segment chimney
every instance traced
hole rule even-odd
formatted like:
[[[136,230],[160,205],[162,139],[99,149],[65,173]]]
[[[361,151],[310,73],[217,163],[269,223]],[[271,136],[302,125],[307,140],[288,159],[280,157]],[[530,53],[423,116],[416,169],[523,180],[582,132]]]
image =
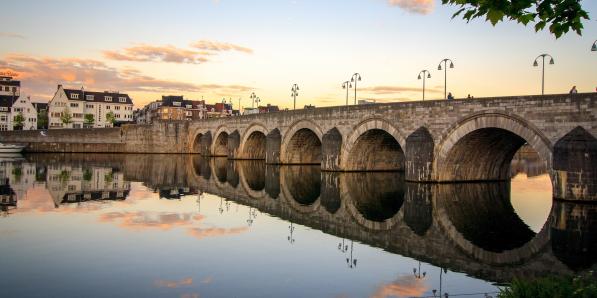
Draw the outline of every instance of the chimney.
[[[57,90],[58,89],[62,88],[62,84],[58,84],[57,86]]]

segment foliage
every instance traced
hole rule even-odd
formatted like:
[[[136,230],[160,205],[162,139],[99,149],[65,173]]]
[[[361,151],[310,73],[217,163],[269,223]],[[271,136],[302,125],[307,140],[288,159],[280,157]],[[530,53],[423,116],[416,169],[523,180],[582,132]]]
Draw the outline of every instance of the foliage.
[[[63,184],[67,184],[65,183],[68,182],[68,181],[70,177],[70,172],[66,170],[62,170],[59,175],[60,180]]]
[[[83,177],[84,181],[91,181],[93,174],[91,170],[91,169],[88,168],[84,170]]]
[[[47,129],[48,125],[48,115],[47,110],[40,110],[37,114],[37,128],[40,129]]]
[[[95,122],[94,115],[92,114],[85,114],[84,117],[84,125],[92,127]]]
[[[13,118],[15,128],[18,127],[18,128],[22,128],[25,121],[25,119],[22,113],[20,111],[15,117],[14,115],[14,120]]]
[[[105,173],[104,179],[106,183],[110,183],[113,182],[113,173],[111,172],[106,174]]]
[[[65,107],[62,113],[61,114],[60,118],[63,124],[68,124],[72,123],[72,116],[68,107]]]
[[[111,111],[106,114],[106,122],[112,125],[116,122],[116,118],[114,113]]]
[[[21,180],[20,179],[22,175],[22,168],[20,167],[15,167],[12,171],[12,173],[15,177],[15,179],[17,182]]]
[[[501,298],[531,298],[552,297],[556,298],[561,297],[572,298],[597,297],[597,278],[590,273],[585,275],[574,277],[547,277],[531,280],[515,279],[510,286],[502,290],[497,297]]]
[[[583,27],[582,20],[589,20],[588,13],[581,8],[580,0],[442,0],[443,4],[460,6],[460,8],[453,16],[453,18],[462,14],[462,18],[468,21],[485,16],[486,20],[491,22],[494,26],[505,18],[516,21],[526,26],[528,23],[535,23],[535,31],[543,30],[547,25],[550,31],[557,38],[572,30],[581,36]]]

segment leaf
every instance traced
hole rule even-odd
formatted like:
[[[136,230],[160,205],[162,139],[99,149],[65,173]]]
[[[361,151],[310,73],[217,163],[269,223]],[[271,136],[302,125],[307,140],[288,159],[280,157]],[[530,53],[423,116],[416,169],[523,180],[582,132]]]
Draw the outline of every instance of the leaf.
[[[491,9],[487,14],[487,18],[492,24],[494,26],[500,21],[502,21],[504,14],[504,12],[496,9]]]

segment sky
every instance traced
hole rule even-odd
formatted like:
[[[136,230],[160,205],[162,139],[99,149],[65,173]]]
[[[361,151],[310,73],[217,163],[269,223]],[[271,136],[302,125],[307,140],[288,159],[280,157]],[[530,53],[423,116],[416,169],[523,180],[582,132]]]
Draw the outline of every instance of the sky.
[[[448,69],[447,90],[457,97],[480,97],[541,94],[541,67],[532,67],[533,61],[539,54],[548,53],[554,57],[555,65],[545,65],[545,93],[567,93],[574,84],[580,92],[594,92],[597,85],[597,52],[589,51],[597,36],[597,1],[581,1],[591,18],[585,22],[582,36],[570,32],[558,40],[546,31],[536,33],[533,28],[510,22],[501,23],[494,27],[483,20],[467,21],[451,17],[457,7],[441,5],[441,0],[264,0],[244,1],[240,0],[100,1],[40,1],[21,0],[4,3],[0,12],[3,25],[0,29],[0,72],[12,74],[21,81],[22,95],[31,96],[33,101],[46,101],[52,98],[58,84],[95,91],[112,90],[129,93],[138,108],[165,95],[183,95],[189,99],[204,99],[210,103],[232,100],[235,108],[251,106],[250,94],[254,92],[264,104],[270,103],[285,108],[292,108],[291,86],[296,83],[300,88],[296,105],[332,106],[345,104],[347,94],[341,84],[358,71],[363,79],[357,85],[357,98],[383,102],[421,100],[422,80],[417,80],[418,71],[428,69],[432,77],[426,80],[426,99],[439,99],[444,97],[444,72],[437,69],[440,60],[450,58],[454,63],[454,69]],[[349,89],[349,101],[354,102],[354,89]]]

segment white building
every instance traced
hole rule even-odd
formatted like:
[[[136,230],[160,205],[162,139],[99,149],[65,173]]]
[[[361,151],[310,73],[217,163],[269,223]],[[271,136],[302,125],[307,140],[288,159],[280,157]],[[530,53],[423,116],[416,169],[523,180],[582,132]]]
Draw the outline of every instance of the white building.
[[[126,94],[106,91],[102,92],[85,91],[84,89],[65,89],[62,85],[58,85],[57,90],[49,104],[49,115],[48,119],[50,129],[56,128],[113,127],[107,118],[108,113],[112,113],[115,117],[116,122],[133,122],[133,103],[131,98]],[[64,123],[62,116],[67,114],[71,116],[70,123]],[[92,123],[88,123],[90,119]]]
[[[13,130],[37,130],[37,112],[30,99],[23,96],[21,97],[17,97],[10,95],[0,95],[0,131]],[[19,126],[15,121],[19,115],[22,116],[22,121]]]

